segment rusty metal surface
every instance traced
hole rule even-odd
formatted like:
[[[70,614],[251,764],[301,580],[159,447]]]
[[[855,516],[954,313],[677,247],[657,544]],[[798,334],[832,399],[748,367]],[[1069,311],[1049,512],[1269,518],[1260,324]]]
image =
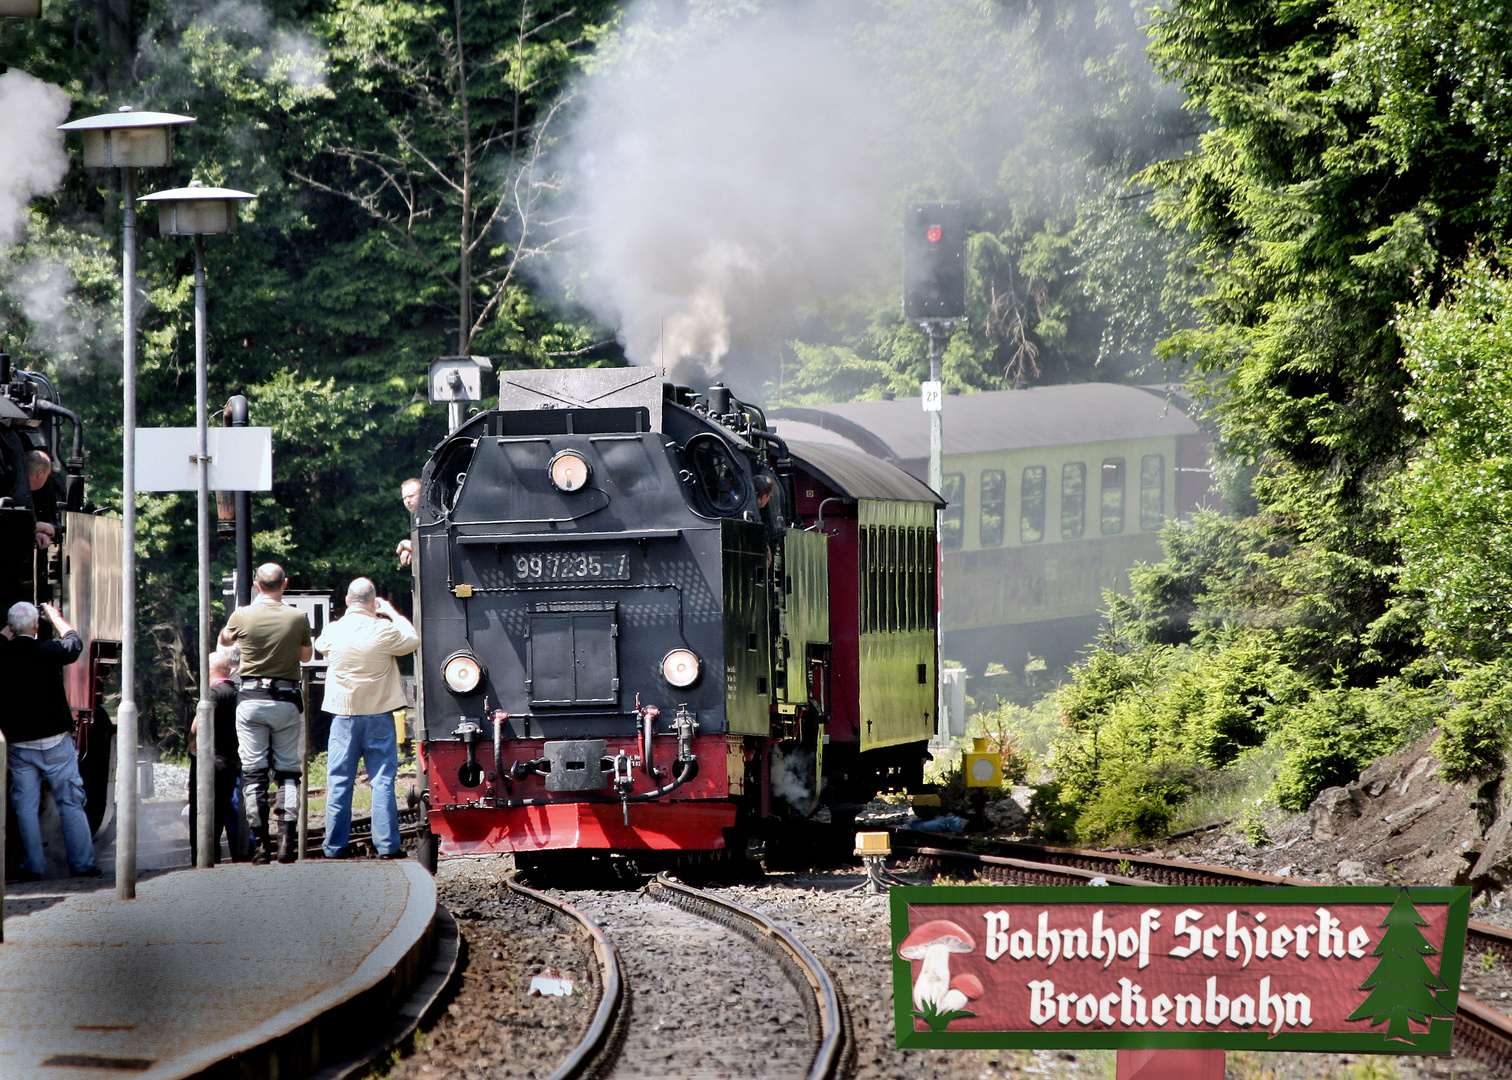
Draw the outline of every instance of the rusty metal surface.
[[[271,1046],[309,1043],[318,1057],[320,1040],[300,1037],[312,1021],[376,990],[383,993],[393,972],[418,964],[416,950],[434,935],[435,882],[413,862],[315,862],[257,867],[246,864],[170,874],[141,883],[136,900],[120,901],[108,892],[77,894],[7,923],[7,942],[0,954],[0,1079],[46,1075],[53,1080],[108,1076],[103,1061],[120,1062],[132,1075],[157,1080],[195,1075],[221,1059]]]

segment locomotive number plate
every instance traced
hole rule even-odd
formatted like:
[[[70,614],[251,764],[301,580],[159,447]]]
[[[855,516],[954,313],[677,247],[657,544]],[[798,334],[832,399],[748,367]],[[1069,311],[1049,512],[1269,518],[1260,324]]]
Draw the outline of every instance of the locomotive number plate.
[[[592,553],[552,551],[512,554],[515,581],[570,581],[629,580],[628,553]]]

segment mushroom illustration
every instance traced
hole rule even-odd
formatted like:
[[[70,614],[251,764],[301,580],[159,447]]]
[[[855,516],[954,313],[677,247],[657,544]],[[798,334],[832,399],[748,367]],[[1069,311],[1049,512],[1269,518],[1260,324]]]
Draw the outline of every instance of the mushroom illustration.
[[[960,926],[948,920],[940,919],[927,922],[910,932],[899,947],[898,955],[905,960],[922,960],[922,966],[914,986],[913,1001],[915,1008],[922,1011],[937,1004],[944,998],[950,987],[949,955],[953,953],[971,953],[975,947],[974,939]]]
[[[984,990],[980,979],[970,974],[962,974],[951,980],[950,987],[939,1004],[938,1011],[943,1015],[964,1009],[968,1001],[981,998]]]

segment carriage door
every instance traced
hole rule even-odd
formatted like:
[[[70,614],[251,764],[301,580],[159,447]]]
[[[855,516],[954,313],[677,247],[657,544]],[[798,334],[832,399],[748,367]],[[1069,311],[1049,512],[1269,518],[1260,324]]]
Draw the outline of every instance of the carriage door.
[[[529,617],[526,684],[532,707],[617,705],[620,681],[617,675],[617,616],[614,602],[544,602],[533,605]]]

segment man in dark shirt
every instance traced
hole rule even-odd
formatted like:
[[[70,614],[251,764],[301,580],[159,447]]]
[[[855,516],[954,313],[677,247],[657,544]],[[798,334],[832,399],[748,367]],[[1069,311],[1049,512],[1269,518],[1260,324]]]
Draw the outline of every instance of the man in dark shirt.
[[[50,786],[61,817],[68,864],[74,876],[99,877],[85,806],[85,795],[72,736],[73,720],[63,684],[62,668],[78,659],[83,649],[82,640],[51,603],[41,607],[61,638],[45,642],[37,641],[38,607],[24,601],[9,608],[4,644],[0,644],[0,687],[5,687],[5,708],[0,710],[0,727],[8,742],[8,766],[12,780],[11,801],[24,852],[19,880],[38,881],[46,870],[39,816],[43,780]]]
[[[237,828],[232,811],[233,797],[241,772],[236,723],[238,685],[230,676],[230,663],[225,653],[218,651],[211,654],[209,667],[211,683],[210,698],[214,705],[215,745],[215,822],[213,840],[217,852],[211,861],[218,861],[220,834],[225,829],[232,862],[250,861],[252,853],[244,841],[246,828]],[[197,758],[191,755],[189,785],[191,861],[195,860],[197,840]],[[190,746],[194,745],[197,732],[197,717],[190,727]]]

